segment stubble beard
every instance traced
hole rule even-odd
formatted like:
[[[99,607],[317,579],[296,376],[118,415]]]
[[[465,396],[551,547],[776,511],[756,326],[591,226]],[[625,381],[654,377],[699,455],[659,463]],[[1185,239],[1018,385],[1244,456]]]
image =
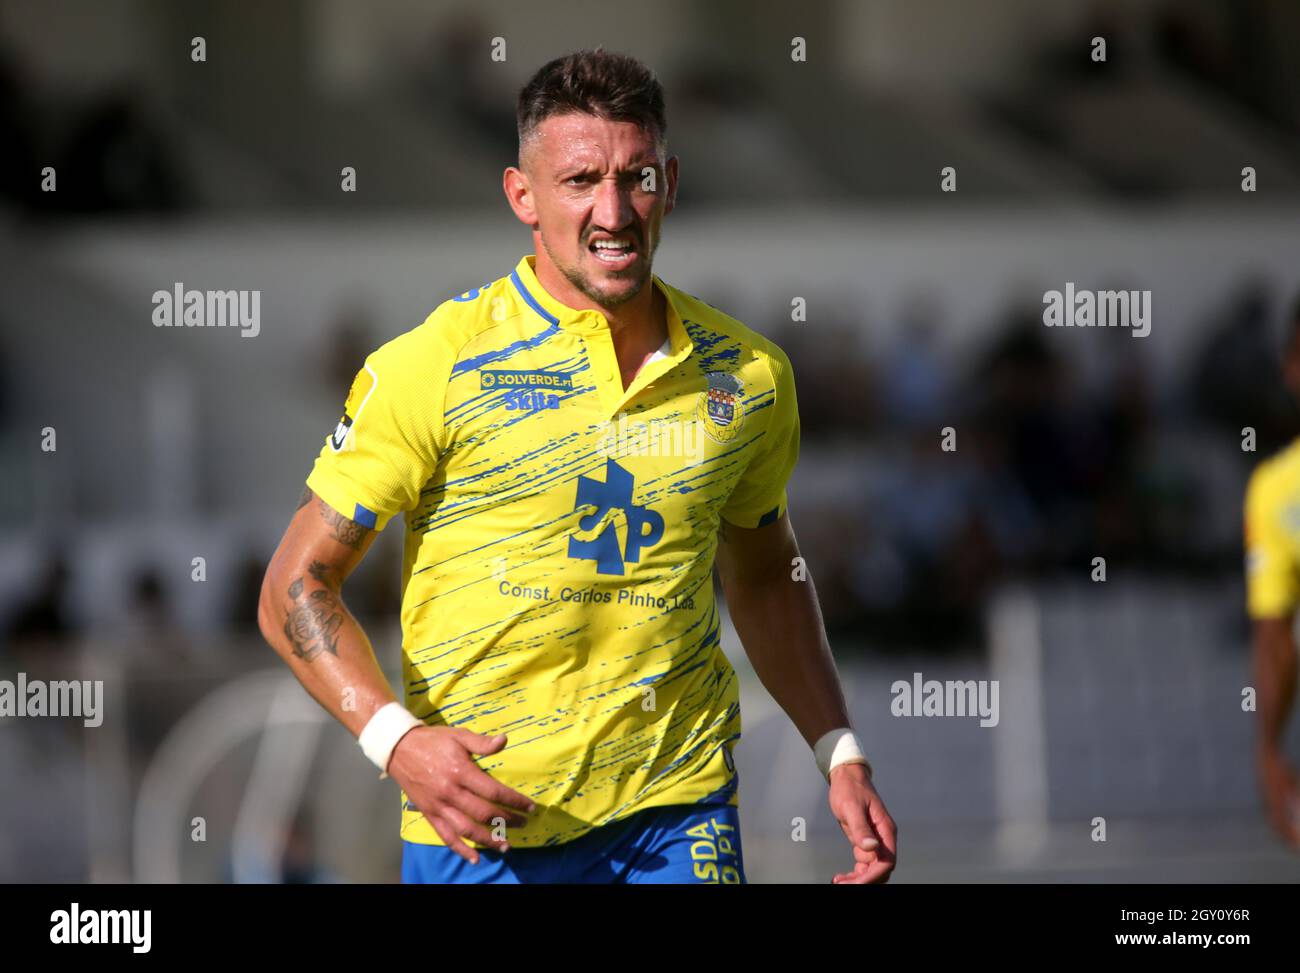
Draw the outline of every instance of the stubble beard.
[[[571,284],[592,301],[605,308],[617,307],[637,297],[651,277],[653,256],[658,247],[658,239],[643,263],[643,267],[635,272],[639,274],[635,289],[612,296],[596,290],[590,279],[578,266],[568,267],[559,262],[543,237],[541,242],[552,263]],[[629,279],[616,276],[612,279]]]

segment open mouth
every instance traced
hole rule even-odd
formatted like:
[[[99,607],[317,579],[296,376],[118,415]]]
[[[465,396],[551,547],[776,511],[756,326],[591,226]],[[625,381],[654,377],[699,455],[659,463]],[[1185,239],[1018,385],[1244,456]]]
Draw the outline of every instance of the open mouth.
[[[601,263],[612,269],[620,269],[631,265],[637,257],[637,249],[632,239],[624,237],[615,237],[597,239],[591,242],[588,249],[596,258]]]

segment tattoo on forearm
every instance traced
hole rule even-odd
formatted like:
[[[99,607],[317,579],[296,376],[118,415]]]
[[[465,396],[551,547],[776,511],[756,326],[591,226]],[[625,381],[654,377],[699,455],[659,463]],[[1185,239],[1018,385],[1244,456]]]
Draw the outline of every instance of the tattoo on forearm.
[[[313,491],[308,487],[304,487],[303,491],[299,498],[296,509],[300,509],[308,503],[313,498]]]
[[[359,550],[362,542],[369,529],[340,514],[323,501],[319,504],[321,516],[331,528],[333,538],[349,547]]]
[[[326,650],[337,657],[338,634],[343,622],[342,606],[334,592],[328,589],[315,589],[304,595],[304,578],[300,577],[292,582],[288,589],[288,594],[293,603],[285,622],[284,631],[292,646],[294,654],[309,663]],[[314,579],[323,583],[329,567],[319,561],[314,561],[308,570]]]

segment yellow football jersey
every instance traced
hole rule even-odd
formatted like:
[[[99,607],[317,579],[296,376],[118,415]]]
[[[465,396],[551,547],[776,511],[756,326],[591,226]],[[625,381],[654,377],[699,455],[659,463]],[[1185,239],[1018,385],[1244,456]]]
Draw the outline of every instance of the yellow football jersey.
[[[1246,553],[1248,613],[1252,619],[1288,616],[1300,601],[1300,439],[1276,455],[1262,462],[1251,476],[1246,493],[1244,534]]]
[[[404,702],[424,722],[509,736],[501,753],[475,758],[485,771],[538,803],[526,827],[509,831],[513,847],[553,846],[649,806],[738,802],[732,749],[741,732],[737,676],[722,651],[711,576],[720,517],[742,528],[774,523],[786,509],[785,487],[798,455],[799,423],[790,364],[781,349],[718,310],[654,277],[667,302],[668,342],[624,390],[607,322],[601,312],[565,307],[539,286],[530,254],[509,275],[443,303],[420,325],[370,353],[347,396],[344,416],[316,459],[306,485],[340,514],[380,531],[400,511],[405,521],[402,618]],[[416,843],[444,843],[404,796],[401,837]]]

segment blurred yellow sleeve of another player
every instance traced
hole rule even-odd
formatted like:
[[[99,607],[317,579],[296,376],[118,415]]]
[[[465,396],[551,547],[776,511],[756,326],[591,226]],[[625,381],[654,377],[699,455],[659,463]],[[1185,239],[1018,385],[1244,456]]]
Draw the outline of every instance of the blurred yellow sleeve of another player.
[[[1273,461],[1262,464],[1253,474],[1247,487],[1244,513],[1247,601],[1248,615],[1253,619],[1274,618],[1289,615],[1300,600],[1300,581],[1297,576],[1297,543],[1288,528],[1285,518],[1288,502],[1300,480],[1300,468],[1293,463],[1281,465]],[[1293,507],[1300,516],[1300,504]],[[1295,475],[1283,475],[1294,471]]]

